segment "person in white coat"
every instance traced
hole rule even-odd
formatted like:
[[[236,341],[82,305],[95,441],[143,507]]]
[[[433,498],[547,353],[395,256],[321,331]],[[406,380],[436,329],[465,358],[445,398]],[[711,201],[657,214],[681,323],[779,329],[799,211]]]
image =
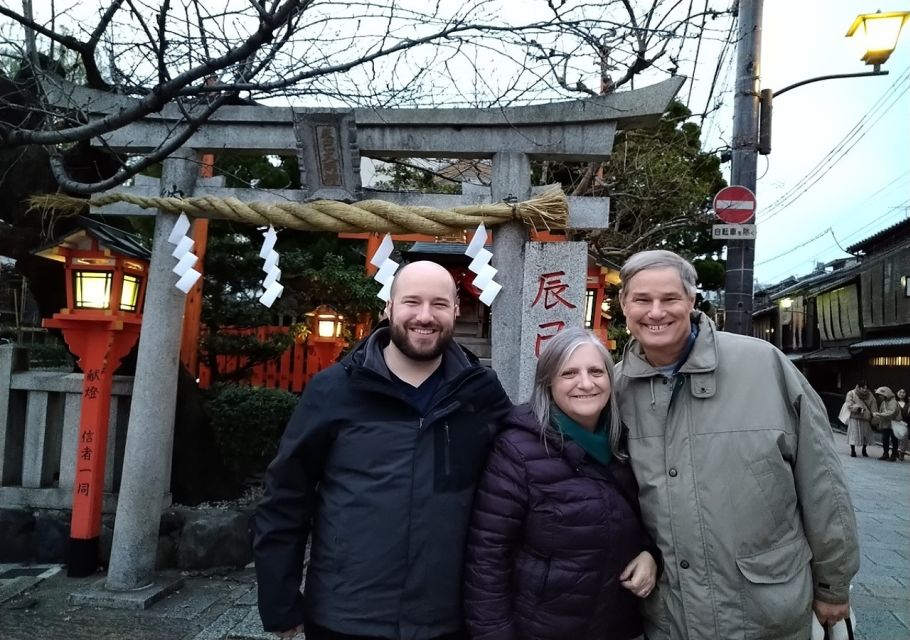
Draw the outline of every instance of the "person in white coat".
[[[852,457],[856,457],[856,446],[860,446],[863,457],[868,457],[867,446],[873,442],[873,432],[871,424],[872,415],[878,408],[876,398],[869,389],[866,381],[862,380],[857,383],[856,387],[848,392],[845,399],[845,407],[849,413],[847,421],[847,440],[850,447]]]

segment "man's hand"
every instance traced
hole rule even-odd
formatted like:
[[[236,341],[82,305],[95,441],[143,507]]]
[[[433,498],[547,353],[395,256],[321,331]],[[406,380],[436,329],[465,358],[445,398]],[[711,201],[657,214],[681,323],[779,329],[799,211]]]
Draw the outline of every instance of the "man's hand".
[[[303,625],[298,625],[297,627],[289,630],[277,633],[277,637],[282,638],[291,639],[295,637],[299,634],[304,632],[304,628]]]
[[[849,616],[849,602],[838,604],[827,603],[816,599],[813,602],[813,609],[819,621],[823,625],[832,625]]]
[[[643,598],[647,597],[653,589],[656,583],[657,567],[654,557],[648,551],[643,551],[628,564],[620,576],[621,585],[629,590],[638,597]]]

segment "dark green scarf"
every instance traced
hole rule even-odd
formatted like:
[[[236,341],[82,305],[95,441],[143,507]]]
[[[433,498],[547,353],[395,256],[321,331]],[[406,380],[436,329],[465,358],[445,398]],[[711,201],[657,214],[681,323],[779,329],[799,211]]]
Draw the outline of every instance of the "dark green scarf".
[[[611,457],[611,450],[605,422],[605,417],[602,413],[600,422],[594,432],[589,431],[561,411],[556,405],[552,403],[550,423],[552,427],[577,444],[589,455],[606,467]]]

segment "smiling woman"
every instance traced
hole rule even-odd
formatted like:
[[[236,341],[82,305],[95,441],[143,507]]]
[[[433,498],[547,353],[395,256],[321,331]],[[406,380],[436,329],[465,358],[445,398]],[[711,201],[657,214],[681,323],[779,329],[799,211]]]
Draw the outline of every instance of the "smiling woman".
[[[592,332],[572,327],[549,339],[538,361],[531,403],[514,408],[496,442],[477,493],[468,541],[465,575],[466,622],[473,637],[561,638],[570,637],[624,640],[641,635],[637,598],[647,597],[656,584],[658,551],[640,523],[635,480],[628,466],[621,426],[611,395],[613,386],[610,354]]]
[[[567,416],[589,431],[594,432],[598,425],[602,411],[609,401],[611,390],[611,383],[606,371],[607,365],[602,354],[592,343],[578,345],[551,381],[551,391],[554,404]]]

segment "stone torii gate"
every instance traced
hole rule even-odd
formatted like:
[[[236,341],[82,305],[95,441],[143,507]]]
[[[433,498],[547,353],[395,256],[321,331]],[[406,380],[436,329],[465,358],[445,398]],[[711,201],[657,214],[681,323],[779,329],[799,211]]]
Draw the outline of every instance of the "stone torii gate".
[[[660,118],[685,80],[678,76],[643,89],[567,102],[497,109],[305,109],[252,106],[222,107],[165,160],[159,185],[144,180],[112,192],[149,196],[165,195],[234,197],[242,201],[302,202],[316,198],[357,200],[367,198],[442,209],[511,199],[526,200],[532,195],[530,160],[602,161],[611,153],[616,129],[650,126]],[[106,591],[128,594],[143,607],[160,595],[154,570],[160,517],[170,470],[184,295],[176,289],[168,238],[178,216],[120,203],[91,208],[94,213],[156,216],[152,254],[132,402],[121,483]],[[582,242],[547,243],[529,242],[528,227],[518,221],[496,227],[492,259],[502,290],[492,307],[492,364],[508,393],[516,401],[528,398],[537,354],[543,341],[564,326],[583,323],[587,246]],[[492,188],[472,187],[461,195],[374,192],[360,188],[360,156],[375,157],[492,159]],[[218,178],[199,179],[200,154],[226,152],[300,156],[301,190],[227,189]],[[130,154],[148,152],[181,125],[184,114],[173,104],[100,138],[109,149]],[[50,101],[60,108],[77,110],[91,121],[117,112],[132,100],[58,81],[45,89]],[[609,219],[609,198],[569,198],[569,229],[607,228]],[[136,599],[137,589],[147,594]]]

